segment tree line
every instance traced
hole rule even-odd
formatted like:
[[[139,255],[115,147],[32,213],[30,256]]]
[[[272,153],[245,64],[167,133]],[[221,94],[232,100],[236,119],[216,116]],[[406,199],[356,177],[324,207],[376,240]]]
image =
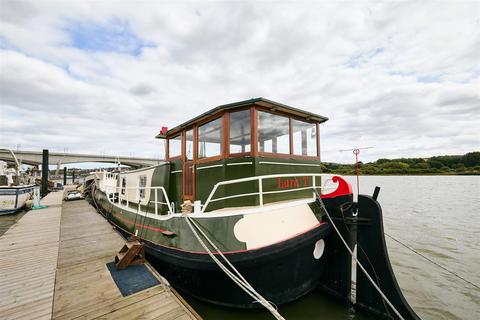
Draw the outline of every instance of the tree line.
[[[428,158],[409,158],[387,159],[379,159],[374,162],[365,163],[359,162],[359,174],[366,175],[396,175],[400,174],[413,175],[450,175],[480,175],[480,152],[472,152],[462,155],[452,155],[436,156]],[[349,175],[355,174],[355,164],[321,163],[323,172],[328,173],[333,173]]]

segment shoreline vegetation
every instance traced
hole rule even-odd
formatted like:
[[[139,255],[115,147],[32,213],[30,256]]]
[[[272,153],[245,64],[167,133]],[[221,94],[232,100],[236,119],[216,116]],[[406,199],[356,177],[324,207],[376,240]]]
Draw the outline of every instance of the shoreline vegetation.
[[[359,175],[480,175],[480,152],[472,152],[462,155],[452,155],[436,156],[428,158],[409,158],[387,159],[379,159],[374,162],[364,163],[359,160],[358,167]],[[355,164],[343,164],[322,162],[321,165],[323,173],[332,173],[346,175],[355,175]]]
[[[374,162],[364,163],[359,161],[359,175],[480,175],[480,152],[472,152],[462,155],[452,155],[436,156],[428,158],[415,158],[379,159]],[[355,164],[344,164],[325,162],[321,163],[322,172],[327,173],[347,175],[355,175]],[[110,168],[88,169],[68,168],[68,176],[70,176],[74,170],[76,177],[84,177],[97,170],[105,170],[110,171],[115,168]],[[51,174],[55,174],[55,170],[51,170]]]

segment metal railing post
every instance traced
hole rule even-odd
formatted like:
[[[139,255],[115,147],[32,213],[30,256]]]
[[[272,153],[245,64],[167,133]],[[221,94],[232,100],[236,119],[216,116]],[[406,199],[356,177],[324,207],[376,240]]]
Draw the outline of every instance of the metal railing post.
[[[264,202],[263,204],[263,182],[262,184],[263,179],[261,177],[258,179],[259,183],[259,202],[260,206],[263,206]]]
[[[205,213],[204,212],[211,199],[215,193],[217,188],[219,184],[218,182],[214,187],[206,201],[202,208],[201,213]]]

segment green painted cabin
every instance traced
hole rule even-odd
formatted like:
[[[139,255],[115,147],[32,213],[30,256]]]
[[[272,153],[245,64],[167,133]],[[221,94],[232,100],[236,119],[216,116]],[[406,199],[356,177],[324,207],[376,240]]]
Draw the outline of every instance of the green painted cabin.
[[[320,158],[320,124],[328,120],[328,118],[262,98],[248,100],[219,106],[169,130],[163,129],[156,138],[165,139],[165,151],[167,164],[159,168],[162,174],[155,174],[157,181],[152,181],[152,186],[165,186],[170,201],[175,203],[175,209],[180,211],[180,205],[186,200],[195,201],[200,200],[202,204],[206,201],[215,184],[222,181],[273,174],[321,173]],[[227,207],[250,206],[259,205],[259,196],[254,194],[259,191],[258,182],[250,181],[232,185],[222,186],[216,191],[214,198],[228,198],[220,201],[211,202],[206,212]],[[272,178],[263,181],[263,192],[276,191],[283,189],[295,189],[313,185],[310,177],[300,178],[296,177]],[[294,192],[267,194],[264,198],[264,203],[300,198],[311,197],[311,190],[299,190]],[[233,198],[228,197],[252,192],[252,195]]]

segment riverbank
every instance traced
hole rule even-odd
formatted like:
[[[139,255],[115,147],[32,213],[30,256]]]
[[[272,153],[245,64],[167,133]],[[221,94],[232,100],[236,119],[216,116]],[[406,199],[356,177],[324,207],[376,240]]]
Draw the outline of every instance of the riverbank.
[[[462,155],[452,155],[438,156],[427,158],[408,158],[386,159],[379,159],[374,162],[365,163],[361,162],[358,163],[358,171],[360,175],[409,175],[413,176],[434,175],[480,175],[480,152],[472,152]],[[345,175],[355,175],[357,168],[356,164],[343,164],[325,162],[321,164],[323,173],[331,173]]]

